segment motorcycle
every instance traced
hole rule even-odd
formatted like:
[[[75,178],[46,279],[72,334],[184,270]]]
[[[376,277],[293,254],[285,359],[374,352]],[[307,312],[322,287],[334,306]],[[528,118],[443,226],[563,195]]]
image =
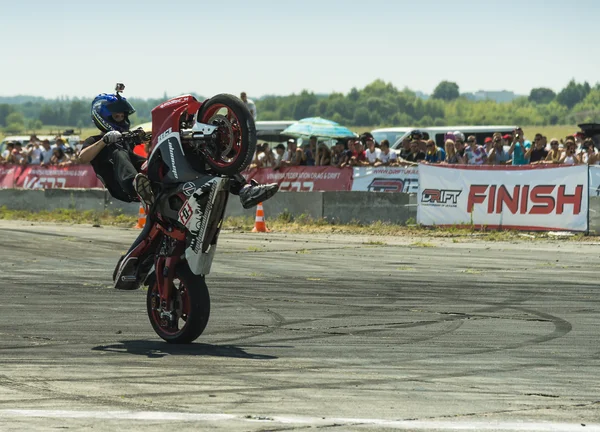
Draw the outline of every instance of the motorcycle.
[[[231,177],[239,173],[250,164],[256,148],[256,134],[254,120],[243,102],[232,95],[219,94],[203,102],[188,94],[167,100],[152,110],[152,134],[146,134],[141,130],[122,135],[121,145],[131,146],[149,139],[148,158],[142,170],[150,180],[155,201],[146,208],[147,217],[146,236],[117,265],[112,278],[123,277],[122,281],[131,283],[134,290],[140,284],[147,285],[147,313],[154,331],[164,340],[171,343],[190,343],[199,337],[207,326],[210,313],[210,297],[205,278],[210,272],[228,200]],[[133,276],[120,276],[119,269],[123,269],[128,260],[137,260],[137,274]]]

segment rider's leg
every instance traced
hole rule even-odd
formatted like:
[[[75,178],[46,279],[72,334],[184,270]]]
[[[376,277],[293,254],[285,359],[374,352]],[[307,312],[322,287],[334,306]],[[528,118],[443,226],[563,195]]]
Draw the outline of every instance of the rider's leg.
[[[279,187],[277,183],[261,185],[252,179],[249,183],[241,174],[237,174],[231,178],[230,187],[230,192],[235,195],[239,195],[243,207],[247,209],[255,206],[259,203],[263,202],[270,198],[277,192]]]
[[[134,185],[134,180],[138,172],[132,162],[129,153],[124,150],[118,149],[113,152],[112,160],[114,165],[114,174],[117,181],[121,187],[131,198],[135,198],[137,195]]]

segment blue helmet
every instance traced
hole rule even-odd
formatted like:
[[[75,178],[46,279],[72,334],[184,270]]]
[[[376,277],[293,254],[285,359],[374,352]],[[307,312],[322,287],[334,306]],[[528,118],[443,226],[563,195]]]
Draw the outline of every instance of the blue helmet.
[[[135,110],[125,97],[119,95],[103,93],[94,98],[91,108],[91,116],[93,121],[97,128],[104,133],[111,131],[115,131],[124,132],[129,130],[130,126],[129,115],[133,114]],[[124,113],[124,120],[120,122],[115,121],[112,115],[114,113]]]

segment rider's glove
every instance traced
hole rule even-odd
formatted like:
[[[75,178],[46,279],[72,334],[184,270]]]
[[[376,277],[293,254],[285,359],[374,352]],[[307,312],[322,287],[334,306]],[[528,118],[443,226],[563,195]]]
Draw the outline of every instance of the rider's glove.
[[[120,132],[116,131],[108,131],[103,137],[103,141],[108,144],[115,143],[119,141],[121,139],[122,135]]]

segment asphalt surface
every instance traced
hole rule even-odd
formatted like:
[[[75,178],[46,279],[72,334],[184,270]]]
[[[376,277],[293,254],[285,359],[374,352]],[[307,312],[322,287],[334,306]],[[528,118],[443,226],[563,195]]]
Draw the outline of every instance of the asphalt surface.
[[[204,430],[232,431],[335,430],[513,430],[600,431],[599,245],[563,241],[499,243],[445,239],[381,238],[346,236],[223,233],[211,275],[207,278],[212,300],[212,315],[207,329],[194,345],[174,346],[162,342],[152,330],[145,311],[145,291],[119,292],[110,287],[114,262],[138,233],[134,230],[2,221],[0,225],[0,272],[2,277],[0,311],[0,431],[47,430]]]

